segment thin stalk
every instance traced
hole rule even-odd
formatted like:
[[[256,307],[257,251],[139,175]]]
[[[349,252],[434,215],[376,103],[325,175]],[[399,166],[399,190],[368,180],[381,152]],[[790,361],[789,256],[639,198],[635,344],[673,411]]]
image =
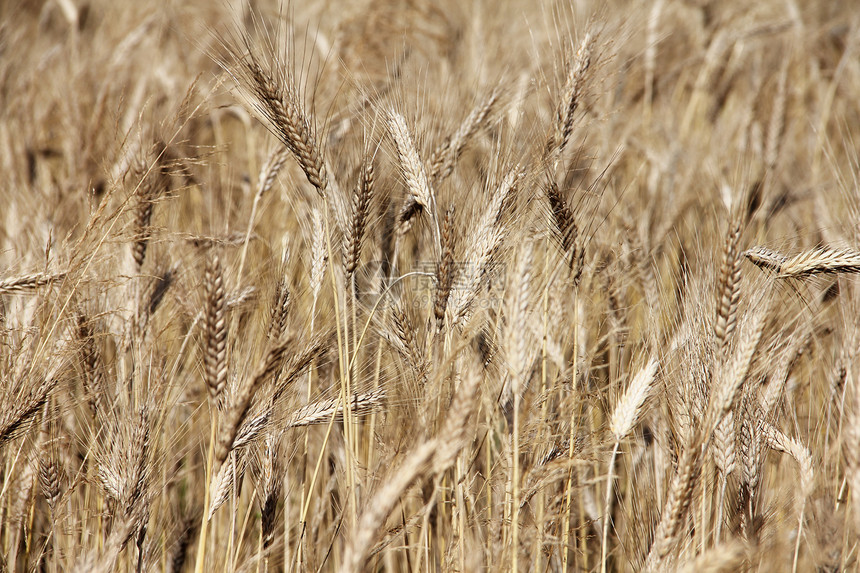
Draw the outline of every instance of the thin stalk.
[[[375,434],[376,421],[377,419],[376,410],[370,416],[368,435],[367,461],[366,463],[367,467],[372,467],[374,452],[375,441],[373,437]],[[378,345],[376,361],[374,372],[374,383],[373,387],[375,391],[379,388],[380,382],[382,354],[382,344]]]
[[[512,528],[511,549],[511,569],[512,573],[518,573],[519,518],[519,500],[520,496],[519,485],[519,455],[520,444],[519,444],[521,392],[517,391],[514,396],[513,435],[513,469],[511,493],[511,524]]]
[[[456,463],[456,498],[458,517],[458,521],[457,525],[458,529],[459,551],[459,563],[460,571],[465,571],[465,548],[464,537],[466,528],[465,525],[465,513],[466,509],[463,492],[463,474],[462,455],[458,455]]]
[[[302,460],[302,469],[301,474],[303,479],[301,492],[300,507],[304,507],[306,497],[310,496],[311,492],[308,488],[307,471],[307,465],[309,442],[310,426],[304,431],[304,446]],[[302,548],[302,538],[305,527],[304,518],[300,519],[300,537],[297,543],[296,554],[296,562],[297,568],[300,568],[303,555]],[[306,403],[310,403],[312,399],[312,384],[314,368],[314,361],[309,366],[307,374],[307,386]],[[317,298],[315,295],[312,302],[311,315],[309,323],[309,338],[313,338],[317,303]],[[288,535],[289,528],[285,526],[284,542],[285,544],[285,564],[292,562],[288,559],[286,554],[289,550]]]
[[[196,558],[195,573],[203,573],[205,565],[205,561],[206,545],[208,529],[208,514],[211,494],[210,487],[214,454],[214,446],[216,431],[216,419],[213,411],[211,419],[211,427],[207,459],[204,494],[204,502],[202,520],[198,543],[198,548]]]
[[[255,500],[257,493],[255,489],[251,489],[250,497],[247,504],[241,527],[239,531],[238,541],[236,546],[235,553],[231,562],[231,572],[235,572],[237,569],[238,561],[242,553],[242,544],[246,536],[245,535],[254,505]],[[238,485],[234,486],[238,488]]]
[[[723,520],[723,510],[725,495],[727,487],[727,480],[725,475],[721,474],[720,478],[719,491],[716,510],[717,512],[715,528],[716,526],[714,545],[718,546],[721,539],[721,532]]]
[[[494,466],[492,462],[493,458],[493,454],[492,450],[494,441],[492,438],[485,440],[485,452],[486,454],[485,467],[488,468],[485,480],[486,501],[487,513],[487,523],[493,523],[493,502],[492,487],[489,485],[492,484],[492,473]],[[493,554],[492,550],[493,540],[491,535],[486,535],[487,546],[488,570],[493,570],[493,565],[492,558]],[[486,423],[488,430],[488,434],[493,431],[492,418],[492,413],[488,410]]]
[[[573,468],[568,471],[568,477],[566,482],[565,505],[563,524],[562,541],[562,571],[568,571],[568,559],[570,535],[570,522],[572,502],[573,476]],[[578,337],[578,289],[575,289],[573,300],[573,331],[572,384],[575,391],[578,362],[578,348],[579,344]],[[570,422],[568,456],[569,460],[573,460],[576,421],[577,417],[573,407]]]
[[[236,464],[235,451],[228,456],[228,460],[232,457],[234,463],[231,463],[233,491],[231,496],[230,505],[230,531],[228,537],[228,543],[226,553],[224,571],[232,571],[232,569],[228,569],[228,564],[234,563],[232,558],[236,525],[237,499],[236,500],[238,488],[237,485]]]
[[[546,443],[544,433],[546,426],[548,408],[547,389],[547,348],[549,333],[548,299],[549,295],[549,282],[544,289],[542,299],[543,337],[541,351],[541,395],[543,399],[540,412],[540,423],[538,429],[538,443]],[[543,538],[545,515],[545,493],[542,488],[537,495],[537,534],[535,542],[533,571],[541,571],[541,556],[544,542]],[[544,273],[546,276],[549,266],[549,248],[544,249]]]
[[[347,473],[349,493],[349,503],[351,522],[354,531],[357,525],[357,507],[355,493],[355,472],[353,454],[354,448],[351,429],[352,423],[350,397],[349,390],[350,386],[349,373],[349,361],[348,350],[345,346],[347,342],[346,324],[341,325],[341,311],[334,269],[334,260],[331,239],[330,215],[328,205],[328,201],[326,198],[325,234],[328,257],[336,323],[336,327],[341,384],[341,399],[343,407],[344,427],[344,438],[346,443]]]
[[[263,187],[258,184],[259,189],[255,196],[252,204],[252,208],[243,244],[237,275],[237,284],[241,284],[241,279],[246,259],[249,240],[254,224],[258,207],[258,205],[263,194]]]
[[[263,537],[263,532],[261,527],[258,536],[257,551],[258,555],[262,555]],[[263,569],[263,573],[268,573],[268,556],[266,556],[262,559]],[[255,572],[260,573],[261,569],[260,566],[262,561],[258,560]]]
[[[793,559],[792,573],[797,573],[797,568],[799,556],[799,552],[802,534],[802,530],[804,518],[806,501],[804,499],[801,510],[798,520],[798,527],[796,537]]]
[[[615,462],[619,448],[619,443],[616,439],[610,459],[608,470],[606,493],[604,502],[603,525],[603,533],[601,547],[601,573],[606,573],[606,564],[608,541],[609,524],[611,517],[611,508],[612,494],[613,474]]]

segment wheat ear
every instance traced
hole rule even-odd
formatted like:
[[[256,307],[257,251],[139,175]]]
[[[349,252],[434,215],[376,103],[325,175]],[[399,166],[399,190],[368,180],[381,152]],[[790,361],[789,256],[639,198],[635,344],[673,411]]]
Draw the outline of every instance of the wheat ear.
[[[453,319],[451,323],[453,327],[471,316],[472,305],[485,279],[485,275],[500,247],[506,232],[506,227],[503,217],[522,175],[520,168],[516,167],[509,171],[501,183],[494,189],[488,206],[479,220],[474,239],[469,246],[463,259],[469,263],[462,270],[463,288],[451,292],[449,303]]]
[[[226,312],[226,299],[223,282],[223,275],[220,260],[217,254],[207,257],[204,282],[206,303],[205,318],[205,349],[204,364],[205,380],[209,393],[210,398],[214,403],[222,393],[226,385],[227,377],[227,352],[226,339],[227,335]]]
[[[739,243],[741,231],[741,219],[737,214],[732,220],[724,244],[719,276],[716,317],[714,332],[718,348],[723,349],[733,333],[737,319],[737,310],[740,297],[741,255],[739,251]]]
[[[429,162],[430,180],[438,185],[452,173],[457,162],[466,147],[477,131],[486,124],[501,95],[501,90],[498,86],[478,105],[473,109],[452,135],[444,140],[442,144],[438,146],[432,155]]]
[[[101,353],[95,342],[90,324],[85,316],[79,315],[77,319],[77,335],[81,345],[80,355],[83,374],[83,389],[88,403],[92,412],[94,419],[104,416],[110,403],[108,391],[104,380]]]
[[[389,109],[387,120],[388,131],[395,144],[398,158],[398,164],[408,190],[409,196],[401,211],[400,219],[403,225],[410,219],[413,211],[426,211],[432,222],[438,253],[441,243],[435,201],[435,196],[423,162],[415,146],[412,136],[402,115]]]
[[[652,389],[652,384],[657,372],[658,364],[657,360],[653,358],[636,374],[614,410],[610,420],[610,430],[615,437],[615,441],[608,469],[606,494],[604,504],[603,520],[604,518],[601,551],[601,571],[605,573],[607,553],[609,524],[610,520],[614,463],[617,455],[620,443],[635,426],[641,413],[642,408]]]
[[[442,256],[436,270],[436,288],[434,298],[434,314],[437,324],[437,328],[441,330],[444,322],[447,305],[454,279],[455,272],[454,263],[454,204],[447,209],[442,232]]]
[[[136,192],[137,198],[137,203],[134,210],[134,239],[132,250],[137,272],[139,272],[144,262],[152,229],[150,225],[155,202],[167,189],[169,184],[166,169],[163,164],[166,149],[162,143],[156,150],[155,157],[155,164],[148,168],[144,165],[138,171],[145,178],[140,183]]]
[[[655,535],[655,539],[646,560],[645,570],[652,571],[660,571],[660,565],[674,546],[682,521],[687,518],[687,513],[691,500],[692,492],[701,469],[701,460],[699,440],[695,438],[685,447],[678,462],[678,466],[671,483],[667,500]]]
[[[340,398],[313,402],[297,410],[289,417],[285,424],[286,428],[307,426],[326,423],[334,416],[337,421],[342,419],[343,411],[343,404]],[[378,411],[385,397],[385,392],[382,388],[371,392],[353,395],[350,405],[351,416],[364,416]]]
[[[787,260],[786,256],[762,246],[756,246],[744,252],[744,256],[754,264],[759,267],[778,272],[782,264]]]
[[[344,256],[344,272],[349,279],[354,273],[360,260],[362,245],[370,211],[370,204],[374,191],[374,167],[372,158],[368,158],[363,163],[359,182],[353,191],[351,217],[345,231]]]
[[[796,573],[797,567],[805,509],[807,500],[813,489],[814,473],[812,457],[809,449],[796,440],[791,438],[770,423],[765,423],[763,429],[764,436],[769,446],[775,450],[789,454],[798,464],[800,472],[800,491],[801,507],[798,520],[798,529],[795,542],[792,571]]]
[[[291,303],[290,291],[286,279],[282,278],[278,281],[270,314],[269,325],[267,331],[267,337],[271,340],[276,340],[280,339],[284,336],[286,329],[286,323]]]
[[[845,273],[860,273],[860,252],[846,248],[838,248],[824,247],[808,250],[791,257],[786,256],[763,247],[754,247],[743,254],[757,266],[771,270],[776,273],[777,278],[786,279],[803,278],[820,274]]]
[[[714,337],[719,360],[723,359],[729,348],[728,343],[736,327],[738,304],[740,299],[741,257],[739,250],[739,243],[741,231],[741,219],[739,209],[732,218],[724,241],[717,293],[717,307],[714,328]],[[722,528],[724,499],[728,483],[728,475],[734,470],[735,460],[735,436],[733,415],[730,410],[715,429],[713,458],[719,474],[719,491],[717,501],[717,510],[715,540],[719,544]]]
[[[574,214],[555,181],[549,180],[545,187],[546,196],[549,204],[552,222],[551,227],[572,270],[577,260],[577,248],[578,230]]]
[[[52,274],[42,273],[36,273],[14,277],[10,277],[0,280],[0,294],[23,292],[28,292],[64,279],[67,276],[65,272]]]
[[[823,273],[855,273],[860,272],[860,253],[851,249],[837,249],[825,247],[803,252],[786,260],[777,271],[779,278],[800,278]]]
[[[243,59],[240,64],[239,74],[246,84],[241,86],[248,94],[252,108],[267,127],[286,147],[293,155],[309,181],[316,189],[321,196],[325,196],[330,185],[324,157],[315,133],[311,126],[312,122],[302,103],[301,98],[290,81],[283,85],[261,67],[253,55],[252,55]]]
[[[278,341],[271,347],[252,378],[241,385],[222,423],[215,447],[215,467],[220,467],[233,447],[239,428],[247,413],[253,396],[262,385],[271,379],[282,366],[286,351],[291,345],[291,341]]]
[[[575,113],[581,102],[586,74],[591,65],[594,40],[594,36],[591,32],[587,32],[580,43],[569,69],[562,95],[557,107],[553,131],[548,140],[545,149],[545,156],[550,165],[554,164],[567,145],[572,132]]]
[[[743,332],[734,355],[723,368],[714,391],[711,395],[705,419],[705,427],[710,433],[734,407],[739,397],[742,385],[746,379],[753,355],[757,347],[765,325],[766,311],[760,308],[754,314]]]
[[[0,449],[11,440],[16,439],[29,429],[30,424],[43,408],[57,385],[57,381],[53,376],[49,376],[40,383],[30,385],[30,389],[26,394],[17,396],[6,396],[10,400],[4,405],[0,419]],[[22,384],[25,389],[28,384]]]
[[[477,401],[480,378],[476,376],[468,376],[460,385],[456,392],[444,424],[438,436],[422,442],[411,451],[396,471],[389,472],[389,478],[382,482],[384,486],[375,493],[362,514],[357,528],[346,548],[340,569],[340,573],[356,573],[362,569],[368,553],[379,529],[399,501],[403,492],[422,475],[429,471],[437,475],[451,467],[458,453],[466,445],[468,422]]]

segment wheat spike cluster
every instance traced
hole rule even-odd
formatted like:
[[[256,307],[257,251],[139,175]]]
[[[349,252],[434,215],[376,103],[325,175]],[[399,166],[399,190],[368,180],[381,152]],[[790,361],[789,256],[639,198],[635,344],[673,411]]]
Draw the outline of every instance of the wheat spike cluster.
[[[859,571],[860,559],[860,17],[850,0],[666,0],[630,1],[276,0],[185,1],[15,0],[0,4],[0,532],[0,571],[306,573],[736,571]]]

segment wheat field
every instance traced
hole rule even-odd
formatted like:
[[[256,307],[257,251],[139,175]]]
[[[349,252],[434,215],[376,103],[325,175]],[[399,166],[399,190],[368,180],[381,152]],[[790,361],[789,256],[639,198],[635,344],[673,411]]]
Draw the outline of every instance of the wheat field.
[[[858,571],[860,508],[860,15],[853,0],[665,1],[396,0],[190,1],[12,0],[0,4],[0,532],[0,571],[241,572]]]

